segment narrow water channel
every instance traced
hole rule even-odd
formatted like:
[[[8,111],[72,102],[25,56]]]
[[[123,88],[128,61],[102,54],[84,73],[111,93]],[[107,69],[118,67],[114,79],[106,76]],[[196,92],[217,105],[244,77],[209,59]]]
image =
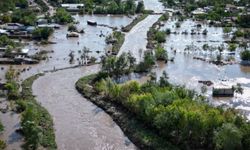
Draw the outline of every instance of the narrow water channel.
[[[49,73],[35,81],[33,85],[33,92],[36,97],[37,101],[41,103],[49,112],[53,118],[58,149],[63,150],[103,150],[132,150],[136,148],[128,139],[123,133],[120,128],[116,125],[110,116],[108,115],[101,109],[82,97],[75,89],[75,83],[80,77],[95,73],[99,71],[99,66],[92,66],[79,68],[60,71],[53,73]]]

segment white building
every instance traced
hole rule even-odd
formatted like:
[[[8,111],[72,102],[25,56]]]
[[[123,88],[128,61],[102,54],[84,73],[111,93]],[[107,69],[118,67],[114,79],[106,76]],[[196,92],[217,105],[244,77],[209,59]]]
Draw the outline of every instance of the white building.
[[[61,4],[61,7],[64,8],[69,11],[79,11],[79,9],[84,7],[84,4]]]

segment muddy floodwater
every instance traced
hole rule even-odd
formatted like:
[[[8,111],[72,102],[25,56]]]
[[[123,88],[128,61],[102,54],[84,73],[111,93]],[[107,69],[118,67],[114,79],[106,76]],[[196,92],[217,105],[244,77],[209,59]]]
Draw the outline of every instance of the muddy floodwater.
[[[21,134],[15,131],[20,128],[20,120],[19,115],[11,111],[10,110],[10,103],[4,98],[0,98],[0,109],[2,110],[0,113],[0,119],[4,127],[4,131],[0,134],[0,139],[4,141],[7,145],[6,149],[9,150],[19,150],[24,140]]]
[[[38,45],[33,42],[28,42],[28,45],[25,47],[30,49],[29,54],[34,54],[40,51],[49,51],[48,57],[45,61],[41,61],[38,65],[23,65],[14,67],[21,71],[25,69],[26,71],[22,72],[21,78],[24,79],[32,75],[46,70],[50,70],[72,66],[78,65],[81,54],[83,54],[78,51],[83,49],[84,47],[89,48],[90,51],[89,56],[92,56],[99,60],[101,56],[105,55],[107,47],[105,40],[106,36],[112,33],[112,29],[108,27],[110,27],[116,27],[119,29],[123,26],[125,26],[132,21],[133,17],[108,15],[83,15],[85,16],[77,15],[72,15],[78,23],[76,25],[79,30],[84,29],[85,33],[84,34],[80,34],[79,38],[68,38],[66,37],[68,26],[61,26],[61,28],[55,31],[49,40],[56,43],[54,44]],[[4,75],[7,70],[8,65],[0,65],[0,69],[3,68],[0,72],[0,81],[4,79]],[[87,25],[87,20],[92,20],[97,21],[98,25],[99,24],[110,26],[106,27],[100,26],[91,26]],[[72,63],[69,62],[70,58],[69,55],[72,51],[74,55],[74,62]]]
[[[159,19],[160,15],[149,15],[147,18],[137,24],[130,32],[126,34],[125,39],[125,41],[120,50],[118,54],[119,57],[122,53],[127,53],[129,52],[136,58],[137,62],[141,61],[142,56],[145,50],[146,50],[147,38],[147,32],[152,25]]]
[[[136,59],[137,63],[141,61],[144,53],[145,50],[146,52],[147,38],[147,33],[150,27],[159,19],[161,15],[149,15],[149,16],[140,22],[132,28],[130,32],[125,35],[125,39],[124,43],[121,48],[118,54],[119,57],[122,53],[126,53],[130,52]],[[164,8],[163,9],[162,3],[156,0],[146,0],[144,1],[145,7],[146,9],[151,10],[152,10],[157,13],[162,13]]]
[[[92,66],[68,69],[46,74],[35,81],[32,88],[38,102],[47,109],[53,118],[57,145],[59,150],[114,150],[132,150],[137,148],[123,133],[110,116],[83,97],[75,90],[75,83],[79,78],[100,71],[100,65]],[[176,34],[171,34],[167,36],[167,41],[163,46],[168,52],[169,57],[174,57],[174,62],[164,63],[158,63],[158,67],[153,70],[160,76],[164,70],[168,73],[170,82],[175,84],[184,85],[199,92],[202,85],[197,82],[200,80],[209,80],[215,83],[226,81],[234,84],[240,83],[244,89],[242,96],[238,94],[233,98],[216,99],[211,97],[212,87],[209,87],[205,94],[208,98],[210,103],[217,106],[222,104],[228,106],[241,110],[250,120],[250,67],[244,67],[239,65],[239,54],[240,50],[238,48],[234,57],[236,64],[231,65],[219,66],[202,61],[193,59],[193,57],[200,57],[204,58],[215,59],[218,53],[215,51],[206,51],[202,50],[203,45],[218,46],[224,43],[226,48],[225,41],[230,40],[230,35],[225,35],[222,28],[209,27],[208,24],[198,23],[203,25],[198,30],[197,26],[198,22],[187,20],[181,23],[181,27],[176,29],[176,20],[173,19],[166,22],[162,29],[163,30],[169,29]],[[31,65],[13,66],[21,71],[25,69],[21,74],[20,78],[25,79],[30,76],[44,71],[73,66],[78,65],[81,53],[79,51],[86,47],[92,52],[88,55],[95,57],[98,61],[101,56],[105,54],[107,47],[105,40],[106,36],[112,33],[112,27],[117,27],[119,31],[121,26],[125,26],[131,22],[133,18],[125,16],[99,15],[73,15],[75,19],[80,23],[75,25],[80,29],[84,29],[85,33],[81,34],[79,38],[66,38],[67,30],[67,26],[63,26],[52,35],[50,40],[56,44],[42,45],[37,45],[33,42],[29,42],[26,47],[31,49],[30,55],[43,50],[52,52],[47,54],[49,58],[37,65]],[[152,25],[157,21],[160,15],[149,15],[147,18],[140,22],[129,32],[125,36],[125,41],[121,48],[118,56],[125,52],[131,52],[138,62],[141,61],[142,55],[146,49],[147,39],[147,32]],[[11,141],[17,141],[14,139],[19,139],[19,135],[14,134],[14,130],[19,126],[19,119],[17,115],[6,114],[0,114],[7,131],[0,137],[6,140],[11,146]],[[163,7],[158,0],[145,0],[145,8],[152,10],[157,13],[163,12]],[[9,65],[0,66],[0,82],[4,79],[4,75]],[[87,20],[93,20],[100,24],[108,26],[87,26]],[[199,34],[205,29],[209,30],[206,36],[201,34],[191,35],[190,33],[193,28]],[[73,63],[69,64],[70,56],[71,52],[75,55]],[[223,54],[223,58],[229,57],[227,49]],[[185,50],[188,44],[192,48],[188,51]],[[15,144],[20,147],[20,142],[12,142]],[[189,32],[189,34],[182,34],[182,32]]]
[[[231,65],[219,66],[202,61],[193,59],[194,56],[212,59],[217,56],[218,52],[214,51],[203,51],[201,47],[205,44],[212,46],[218,46],[224,43],[225,49],[223,53],[223,57],[227,58],[227,46],[224,42],[230,39],[230,35],[224,35],[222,28],[210,27],[208,25],[190,20],[187,20],[182,23],[180,28],[175,27],[176,20],[166,22],[162,30],[171,29],[171,32],[176,32],[176,34],[171,34],[167,36],[167,41],[164,46],[168,53],[169,57],[174,57],[174,62],[170,62],[167,64],[159,63],[157,69],[155,69],[159,77],[165,69],[171,79],[169,79],[173,84],[184,85],[191,89],[195,89],[196,91],[200,91],[202,85],[197,82],[200,80],[208,80],[214,83],[222,83],[235,84],[240,83],[244,89],[243,95],[236,94],[234,98],[212,98],[212,86],[208,88],[207,92],[205,94],[208,98],[210,103],[217,106],[220,105],[224,105],[235,108],[242,111],[246,115],[249,120],[250,118],[250,67],[244,67],[239,64],[239,54],[240,50],[238,49],[235,55],[231,56],[236,60],[236,64]],[[191,35],[190,33],[192,29],[196,32],[201,32],[206,28],[208,32],[206,36],[201,34]],[[192,45],[191,51],[185,51],[186,45]],[[198,30],[196,26],[198,24],[202,24],[202,27]],[[189,32],[188,35],[180,34],[185,31]]]
[[[54,73],[49,73],[35,81],[33,85],[33,92],[37,97],[37,101],[41,103],[49,112],[53,118],[56,136],[56,140],[58,147],[58,149],[63,150],[77,149],[92,150],[114,150],[112,149],[121,150],[132,150],[136,148],[126,137],[121,130],[107,114],[101,109],[82,97],[75,89],[75,83],[80,77],[95,73],[99,71],[99,66],[91,66],[89,67],[84,67],[80,68],[61,71]]]

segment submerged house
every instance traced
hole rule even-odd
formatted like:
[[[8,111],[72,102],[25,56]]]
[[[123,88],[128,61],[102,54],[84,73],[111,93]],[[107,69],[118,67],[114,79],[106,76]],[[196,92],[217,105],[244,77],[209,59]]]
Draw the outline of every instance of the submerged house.
[[[46,19],[41,18],[37,20],[36,23],[37,25],[48,24],[48,20]]]
[[[61,7],[66,9],[68,11],[75,12],[80,11],[80,9],[84,8],[84,4],[61,4]]]
[[[10,33],[6,30],[0,29],[0,35],[7,35],[8,37],[9,34]]]
[[[200,15],[207,14],[205,10],[202,8],[198,8],[190,13],[193,15]]]
[[[235,13],[239,12],[239,8],[237,6],[230,4],[226,4],[225,8],[225,12]]]
[[[219,85],[215,85],[213,88],[212,93],[214,97],[233,97],[234,95],[234,90],[233,86],[222,84],[217,84]]]
[[[8,23],[4,25],[3,29],[10,31],[19,31],[25,29],[25,26],[23,24],[15,23]]]

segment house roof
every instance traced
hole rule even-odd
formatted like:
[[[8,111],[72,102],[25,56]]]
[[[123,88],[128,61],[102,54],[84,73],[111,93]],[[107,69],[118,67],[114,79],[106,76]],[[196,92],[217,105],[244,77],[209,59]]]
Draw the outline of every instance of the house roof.
[[[67,8],[71,8],[84,7],[84,4],[61,4],[62,7]]]

